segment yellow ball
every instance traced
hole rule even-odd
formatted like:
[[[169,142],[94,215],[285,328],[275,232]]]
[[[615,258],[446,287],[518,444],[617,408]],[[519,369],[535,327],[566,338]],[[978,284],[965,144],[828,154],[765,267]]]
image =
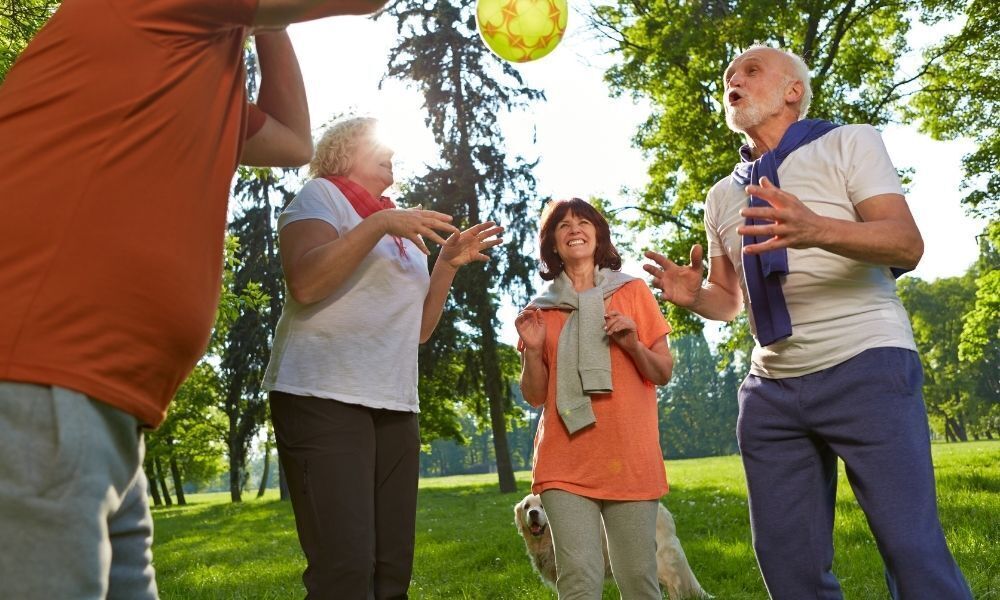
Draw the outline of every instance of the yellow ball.
[[[559,44],[566,29],[568,10],[566,0],[477,0],[476,16],[479,32],[488,47],[498,56],[510,62],[527,62],[541,58],[548,54]]]

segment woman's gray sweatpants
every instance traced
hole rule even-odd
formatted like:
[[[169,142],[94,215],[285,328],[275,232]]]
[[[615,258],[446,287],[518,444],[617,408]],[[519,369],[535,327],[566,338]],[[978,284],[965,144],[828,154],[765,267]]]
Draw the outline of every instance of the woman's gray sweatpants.
[[[560,600],[592,599],[601,600],[605,575],[602,536],[602,529],[606,531],[612,570],[623,600],[662,599],[657,579],[655,530],[659,501],[616,501],[591,499],[561,490],[545,490],[541,495],[553,540],[557,572],[557,592]]]

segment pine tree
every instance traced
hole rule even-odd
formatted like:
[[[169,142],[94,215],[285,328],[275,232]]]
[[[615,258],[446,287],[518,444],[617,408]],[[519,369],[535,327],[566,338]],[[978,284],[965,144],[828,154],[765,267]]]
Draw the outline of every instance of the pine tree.
[[[533,215],[540,206],[535,194],[532,164],[520,157],[508,158],[497,116],[543,97],[541,92],[528,88],[513,67],[494,58],[478,39],[471,3],[454,0],[401,0],[391,6],[387,13],[396,18],[401,39],[391,51],[387,77],[413,82],[423,94],[427,114],[426,121],[440,150],[440,161],[412,185],[403,201],[452,215],[460,229],[489,219],[505,226],[505,244],[494,249],[489,265],[465,267],[456,278],[451,299],[434,339],[421,349],[421,377],[433,379],[457,359],[463,367],[458,373],[451,369],[459,395],[487,399],[501,492],[516,490],[506,434],[507,417],[512,405],[508,384],[514,370],[504,359],[496,333],[498,326],[497,312],[501,293],[522,305],[531,290],[530,277],[533,261],[522,253],[535,232]],[[425,405],[435,399],[422,396]]]

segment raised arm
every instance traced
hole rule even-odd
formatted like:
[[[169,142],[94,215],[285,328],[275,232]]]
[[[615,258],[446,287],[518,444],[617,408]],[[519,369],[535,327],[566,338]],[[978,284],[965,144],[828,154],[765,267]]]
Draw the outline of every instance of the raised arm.
[[[386,0],[259,0],[255,23],[256,26],[269,27],[282,26],[292,23],[339,15],[361,15],[373,13],[386,4]]]
[[[282,265],[290,295],[301,304],[310,304],[323,300],[339,288],[351,275],[365,257],[385,234],[392,234],[414,240],[423,253],[427,253],[426,247],[418,236],[423,236],[443,245],[446,241],[433,230],[448,232],[457,231],[449,222],[451,217],[434,211],[393,209],[380,211],[363,220],[359,225],[342,236],[329,224],[319,219],[306,219],[290,223],[281,229],[280,236]]]
[[[454,278],[460,267],[471,262],[486,262],[490,257],[483,252],[503,242],[500,236],[504,229],[491,222],[486,222],[472,227],[460,233],[454,233],[447,239],[437,260],[431,275],[429,287],[423,307],[420,335],[420,342],[424,343],[430,338],[439,321]]]
[[[744,247],[747,254],[757,254],[772,249],[817,247],[842,256],[866,263],[912,269],[918,264],[923,252],[923,241],[903,196],[899,194],[882,194],[870,197],[856,204],[856,211],[863,221],[859,222],[821,216],[811,210],[795,196],[776,187],[764,177],[760,186],[748,186],[747,191],[769,202],[771,207],[745,208],[740,212],[744,216],[773,221],[767,224],[741,227],[737,231],[742,235],[772,236],[764,242]]]
[[[301,72],[287,32],[283,31],[261,32],[255,36],[261,72],[261,83],[257,103],[258,108],[267,115],[262,128],[245,141],[241,158],[241,164],[257,166],[298,167],[311,160],[313,151],[308,108]]]
[[[707,319],[726,321],[730,321],[736,317],[742,309],[743,300],[736,271],[729,259],[724,255],[711,258],[708,279],[702,280],[703,267],[702,262],[703,251],[701,245],[694,245],[690,253],[691,264],[685,267],[678,265],[669,259],[655,252],[647,251],[644,256],[654,262],[654,265],[647,264],[642,268],[653,277],[652,285],[661,290],[661,297],[668,302],[692,311]]]
[[[520,337],[522,369],[520,380],[520,385],[524,399],[530,405],[536,407],[543,405],[546,399],[549,373],[543,357],[546,332],[544,312],[529,306],[518,314],[515,321],[515,325]]]

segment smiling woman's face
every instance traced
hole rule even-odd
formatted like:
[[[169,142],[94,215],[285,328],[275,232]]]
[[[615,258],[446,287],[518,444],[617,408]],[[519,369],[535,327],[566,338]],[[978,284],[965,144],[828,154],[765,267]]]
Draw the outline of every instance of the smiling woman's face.
[[[563,261],[568,264],[572,262],[588,259],[593,260],[597,247],[597,230],[595,224],[589,220],[572,212],[567,212],[564,218],[557,223],[555,229],[555,250]]]

